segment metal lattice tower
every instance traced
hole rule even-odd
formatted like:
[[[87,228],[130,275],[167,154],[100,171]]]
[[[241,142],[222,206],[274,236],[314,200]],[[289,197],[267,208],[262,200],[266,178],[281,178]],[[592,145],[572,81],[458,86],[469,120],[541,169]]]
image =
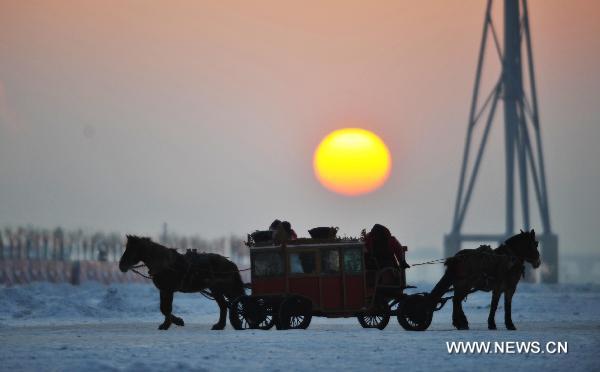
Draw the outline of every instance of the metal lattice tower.
[[[523,225],[519,228],[526,230],[530,229],[529,189],[531,177],[535,202],[538,206],[543,232],[536,232],[540,240],[542,259],[548,270],[542,271],[541,281],[553,283],[558,282],[558,237],[552,231],[550,220],[544,161],[540,128],[531,39],[528,15],[527,0],[504,0],[504,36],[502,49],[492,18],[492,0],[488,0],[485,15],[482,39],[479,54],[462,163],[451,232],[444,238],[445,252],[448,257],[461,249],[462,242],[502,242],[508,237],[515,234],[515,185],[518,180]],[[505,205],[506,219],[504,232],[497,234],[462,234],[463,225],[491,128],[500,100],[503,104],[505,146],[506,194]],[[479,107],[481,79],[489,35],[490,33],[502,67],[501,74],[492,90]],[[473,163],[470,166],[470,155],[473,144],[473,134],[479,123],[483,130]],[[528,92],[524,90],[523,68],[527,68],[527,76]],[[522,48],[525,52],[522,59]]]

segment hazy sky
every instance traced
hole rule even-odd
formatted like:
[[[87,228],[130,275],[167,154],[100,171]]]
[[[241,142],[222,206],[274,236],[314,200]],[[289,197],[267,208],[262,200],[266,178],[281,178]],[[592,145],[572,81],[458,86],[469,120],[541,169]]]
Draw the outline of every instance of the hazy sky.
[[[50,1],[0,1],[0,226],[32,223],[44,227],[63,226],[157,235],[164,220],[178,233],[197,233],[209,238],[230,233],[242,234],[266,226],[275,218],[289,219],[302,236],[314,225],[338,225],[343,233],[353,235],[377,222],[385,224],[409,247],[439,246],[450,227],[485,4],[484,0],[394,1]],[[600,1],[529,1],[553,229],[559,234],[561,252],[598,253],[598,217],[600,210]],[[374,131],[388,144],[393,158],[393,171],[385,187],[367,196],[350,198],[332,194],[313,178],[312,152],[330,130],[353,125]],[[466,232],[503,232],[504,181],[501,122],[494,124],[493,138],[465,225]],[[496,62],[486,72],[486,83],[499,75]]]

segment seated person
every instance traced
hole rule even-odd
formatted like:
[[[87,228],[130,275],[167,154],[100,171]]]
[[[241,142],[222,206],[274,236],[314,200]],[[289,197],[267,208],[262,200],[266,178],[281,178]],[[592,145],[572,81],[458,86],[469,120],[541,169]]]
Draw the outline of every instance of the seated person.
[[[367,234],[365,244],[366,253],[375,259],[379,268],[391,267],[398,268],[406,268],[411,267],[405,262],[404,253],[407,249],[406,247],[401,245],[398,241],[387,228],[379,224],[375,224],[369,233]]]
[[[290,222],[286,221],[283,221],[281,224],[283,228],[288,235],[290,240],[295,240],[297,239],[297,235],[295,231],[291,228],[291,226]]]
[[[297,240],[297,235],[293,229],[291,228],[291,224],[287,221],[283,221],[275,220],[271,225],[269,229],[273,231],[273,241],[277,243],[282,243],[286,241],[293,240]]]
[[[271,224],[269,227],[269,230],[272,231],[276,231],[279,227],[281,225],[281,221],[279,219],[275,219]]]
[[[316,262],[315,260],[316,256],[315,252],[300,252],[296,253],[290,254],[290,269],[291,273],[298,274],[304,273],[305,274],[311,274],[315,273],[316,269]]]

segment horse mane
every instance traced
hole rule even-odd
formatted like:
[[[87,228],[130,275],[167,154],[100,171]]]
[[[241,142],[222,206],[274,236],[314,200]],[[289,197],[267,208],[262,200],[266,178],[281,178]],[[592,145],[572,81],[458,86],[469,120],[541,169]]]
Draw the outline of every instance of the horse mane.
[[[153,241],[148,237],[142,237],[134,235],[127,235],[128,241],[130,241],[142,250],[148,262],[146,262],[149,267],[152,266],[152,270],[154,273],[159,272],[163,269],[168,266],[180,255],[175,249],[167,247]]]
[[[516,255],[514,251],[512,250],[511,246],[507,245],[505,241],[504,243],[500,244],[497,248],[493,249],[494,254],[501,255],[515,256]]]
[[[527,238],[531,236],[530,232],[520,230],[521,232],[507,239],[498,247],[494,251],[501,254],[505,254],[514,255],[518,256],[519,254],[520,243],[524,242]]]
[[[131,242],[137,246],[142,245],[148,245],[146,244],[155,243],[149,237],[133,235],[126,235],[127,241]]]
[[[513,245],[524,238],[527,233],[523,232],[520,233],[515,235],[505,240],[503,244],[502,245],[512,246]]]
[[[128,241],[132,241],[135,244],[144,248],[156,248],[166,250],[174,250],[171,248],[169,248],[153,241],[150,237],[141,236],[133,235],[127,235]]]

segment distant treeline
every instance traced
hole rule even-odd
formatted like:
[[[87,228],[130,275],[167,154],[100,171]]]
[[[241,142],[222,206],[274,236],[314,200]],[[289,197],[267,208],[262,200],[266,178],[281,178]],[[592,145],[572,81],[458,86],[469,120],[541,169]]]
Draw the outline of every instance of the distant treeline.
[[[29,226],[13,228],[9,227],[0,230],[0,259],[32,259],[74,261],[118,261],[125,248],[126,238],[124,234],[99,232],[87,233],[80,229],[74,230],[69,230],[58,227],[54,229],[46,229]],[[235,236],[225,237],[209,240],[196,236],[186,236],[170,233],[163,234],[155,240],[166,246],[177,249],[182,252],[188,249],[194,249],[200,252],[210,252],[229,256],[235,262],[244,262],[249,254],[242,238]]]

